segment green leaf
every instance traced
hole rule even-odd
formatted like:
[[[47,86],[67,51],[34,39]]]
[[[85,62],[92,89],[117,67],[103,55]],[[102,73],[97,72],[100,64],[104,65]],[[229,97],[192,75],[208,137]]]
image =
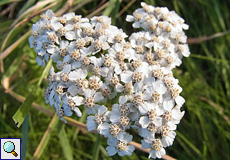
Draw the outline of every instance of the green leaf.
[[[22,154],[21,159],[23,160],[25,159],[27,148],[28,133],[29,129],[29,115],[27,115],[22,126],[22,145],[21,156]]]
[[[33,102],[35,98],[35,92],[37,91],[33,90],[27,97],[23,103],[17,111],[12,118],[13,118],[14,121],[18,128],[22,125],[23,122],[30,110],[31,106],[31,105]]]
[[[67,135],[65,131],[65,124],[63,124],[63,122],[58,123],[60,124],[58,128],[59,128],[59,133],[58,135],[62,149],[66,160],[73,160],[73,156],[72,151]]]
[[[97,134],[97,139],[95,143],[94,142],[93,155],[93,160],[98,160],[99,152],[99,148],[101,141],[101,135],[99,134]]]

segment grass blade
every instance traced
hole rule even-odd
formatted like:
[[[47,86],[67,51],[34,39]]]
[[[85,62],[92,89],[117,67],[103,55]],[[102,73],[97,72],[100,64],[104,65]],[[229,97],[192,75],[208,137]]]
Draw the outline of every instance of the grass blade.
[[[94,142],[93,155],[93,160],[98,160],[99,152],[99,148],[101,141],[101,135],[99,134],[97,134],[97,139],[95,143]]]
[[[110,0],[109,3],[109,4],[103,13],[103,15],[108,16],[110,15],[113,10],[116,6],[116,1],[118,0]]]
[[[194,151],[201,157],[202,157],[202,153],[190,142],[189,141],[186,137],[181,134],[180,132],[176,131],[177,135],[189,146],[190,146],[190,148]]]
[[[18,1],[23,1],[21,0],[12,0],[14,1],[10,0],[1,0],[0,3],[0,7],[2,5],[6,5],[6,4]]]
[[[23,122],[30,110],[32,104],[35,98],[35,91],[33,90],[27,97],[23,103],[17,111],[12,118],[13,118],[14,121],[18,128],[22,125]]]
[[[57,125],[59,121],[59,119],[56,114],[55,114],[52,119],[47,129],[42,138],[42,139],[39,144],[33,156],[32,160],[36,160],[40,159],[40,158],[44,151],[50,139],[51,135],[51,133]]]
[[[73,160],[73,156],[71,147],[66,133],[65,128],[65,124],[63,124],[63,122],[58,123],[60,124],[58,128],[59,128],[59,133],[58,135],[62,149],[66,160]]]
[[[27,115],[22,126],[22,145],[21,156],[22,154],[21,159],[24,160],[26,156],[27,146],[28,135],[29,127],[29,115]]]
[[[25,13],[25,9],[26,10],[32,6],[36,1],[37,0],[28,0],[25,4],[20,10],[17,15],[18,18],[24,11]]]
[[[20,38],[6,49],[1,53],[0,54],[0,60],[3,59],[8,55],[16,48],[17,48],[20,43],[26,39],[31,35],[31,31],[29,31],[22,36],[20,37],[22,38]]]

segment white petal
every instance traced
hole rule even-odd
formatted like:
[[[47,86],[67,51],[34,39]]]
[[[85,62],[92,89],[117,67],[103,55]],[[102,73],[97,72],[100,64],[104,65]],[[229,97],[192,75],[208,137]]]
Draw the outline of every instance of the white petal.
[[[125,83],[129,83],[132,79],[132,76],[133,72],[129,71],[124,72],[126,73],[122,73],[120,74],[121,80],[121,81]]]
[[[96,114],[96,112],[95,108],[86,108],[86,112],[88,115],[92,114]]]
[[[65,27],[65,29],[69,31],[73,29],[75,27],[73,25],[69,24],[68,23]]]
[[[71,85],[68,89],[67,92],[71,94],[71,96],[73,96],[77,95],[78,91],[78,89],[75,85]]]
[[[106,108],[103,104],[102,107],[101,105],[98,111],[99,114],[102,114],[106,112],[107,110],[107,106]]]
[[[106,137],[110,137],[111,136],[109,131],[110,125],[108,123],[104,123],[100,125],[99,124],[98,129],[99,133]]]
[[[65,35],[66,39],[71,40],[76,39],[76,36],[74,31],[68,31],[68,33],[67,31]]]
[[[149,158],[154,158],[155,159],[157,157],[156,154],[157,151],[153,149],[152,148],[149,152],[149,154],[148,158],[151,159]]]
[[[119,99],[119,104],[125,104],[127,101],[127,97],[125,96],[120,96]]]
[[[88,116],[87,119],[87,123],[86,124],[88,131],[91,131],[96,129],[96,124],[94,120],[95,119],[94,116]]]
[[[39,56],[37,56],[36,59],[37,64],[40,66],[43,64],[43,59]]]
[[[87,70],[80,70],[82,69],[78,70],[79,78],[84,79],[86,78],[87,74]]]
[[[149,110],[148,103],[144,102],[146,103],[140,105],[139,108],[140,113],[143,115],[145,115]]]
[[[82,101],[85,99],[82,97],[76,96],[74,97],[73,98],[74,102],[76,106],[78,106],[82,104]]]
[[[120,75],[122,71],[120,66],[115,66],[115,70],[114,68],[115,73],[119,75],[119,73]]]
[[[151,146],[149,142],[148,144],[145,140],[141,140],[142,144],[142,148],[145,149],[151,148]]]
[[[165,150],[166,149],[162,148],[160,150],[156,152],[156,156],[159,158],[163,158],[161,157],[166,154]]]
[[[142,91],[143,83],[142,82],[138,82],[134,84],[134,92],[136,92],[136,93],[140,91]]]
[[[177,104],[177,105],[181,106],[185,103],[185,99],[181,96],[177,96],[175,100]]]
[[[49,57],[55,62],[58,62],[56,61],[60,60],[61,56],[58,54],[53,54]]]
[[[119,156],[125,156],[126,155],[131,156],[133,151],[135,150],[135,147],[131,145],[128,145],[125,150],[123,150],[120,152],[118,152]]]
[[[123,140],[125,143],[128,143],[132,141],[133,137],[133,136],[126,133],[125,133],[123,137],[124,137]]]
[[[118,113],[112,113],[110,117],[110,121],[113,123],[118,123],[119,121],[120,114]]]
[[[106,77],[109,71],[110,70],[106,67],[102,67],[101,70],[101,76]]]
[[[140,28],[140,22],[136,21],[138,22],[135,22],[132,24],[133,28]]]
[[[95,103],[99,102],[105,98],[103,97],[101,92],[97,92],[94,97],[94,99]]]
[[[76,71],[71,72],[69,74],[69,78],[68,76],[69,80],[73,81],[78,79],[78,75]]]
[[[126,17],[126,21],[130,22],[134,21],[134,16],[130,15],[127,15]]]
[[[162,118],[160,117],[156,117],[154,120],[155,125],[157,126],[161,126],[162,124]]]
[[[72,114],[72,112],[69,107],[66,107],[64,110],[64,112],[66,116],[71,116]]]
[[[115,88],[116,88],[117,93],[118,92],[122,92],[124,89],[123,85],[122,85],[119,83],[118,83]]]
[[[78,117],[81,117],[82,114],[79,108],[78,107],[74,107],[74,109],[73,109]]]
[[[109,146],[107,148],[106,146],[107,153],[108,151],[109,156],[113,156],[114,155],[118,152],[115,148],[116,147]]]
[[[74,69],[79,68],[81,66],[81,62],[79,61],[73,61],[71,64],[71,68]]]
[[[146,116],[142,116],[139,121],[139,122],[142,126],[143,128],[147,128],[147,126],[148,126],[150,121],[148,117]]]
[[[118,141],[117,138],[113,137],[114,138],[110,138],[107,140],[107,144],[110,146],[116,146]]]
[[[167,98],[163,103],[164,109],[167,111],[171,111],[171,110],[174,106],[174,100],[172,99],[167,100]]]
[[[64,66],[63,69],[63,73],[68,73],[71,69],[71,65],[68,64]]]

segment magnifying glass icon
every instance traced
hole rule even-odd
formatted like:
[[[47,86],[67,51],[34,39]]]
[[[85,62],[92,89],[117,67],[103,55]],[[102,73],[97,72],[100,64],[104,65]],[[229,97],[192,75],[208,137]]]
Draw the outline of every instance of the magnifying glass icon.
[[[4,151],[8,153],[12,153],[16,158],[18,155],[15,151],[15,146],[13,142],[9,141],[8,141],[4,143],[3,147]]]

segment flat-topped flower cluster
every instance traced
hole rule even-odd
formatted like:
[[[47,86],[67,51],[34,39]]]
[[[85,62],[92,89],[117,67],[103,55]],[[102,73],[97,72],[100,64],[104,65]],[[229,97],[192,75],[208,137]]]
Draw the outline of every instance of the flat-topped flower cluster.
[[[175,130],[184,114],[180,109],[185,102],[184,98],[180,96],[182,89],[178,84],[178,80],[174,78],[171,70],[182,63],[182,56],[188,57],[190,53],[186,40],[187,38],[182,29],[188,29],[188,25],[184,24],[184,20],[177,15],[174,11],[170,11],[164,7],[154,7],[142,2],[142,8],[137,9],[132,15],[128,15],[126,19],[129,22],[133,21],[133,27],[143,29],[142,31],[134,33],[128,37],[123,31],[115,26],[111,25],[111,18],[104,16],[98,16],[88,19],[72,13],[68,13],[60,17],[55,17],[52,11],[48,10],[43,14],[38,22],[32,26],[32,34],[29,39],[30,45],[37,53],[37,61],[38,65],[45,66],[50,58],[56,63],[56,70],[52,67],[48,78],[49,84],[44,93],[45,101],[55,108],[57,116],[65,122],[64,116],[71,116],[73,111],[80,117],[82,113],[81,110],[85,109],[88,115],[86,124],[89,131],[97,129],[98,133],[108,138],[108,146],[106,149],[111,156],[117,153],[121,156],[127,155],[131,155],[135,148],[128,144],[134,137],[125,131],[130,128],[137,129],[142,138],[142,148],[151,148],[148,158],[161,158],[165,153],[165,148],[172,145],[176,135]],[[107,100],[119,99],[119,102],[114,102],[113,106],[105,106]]]

